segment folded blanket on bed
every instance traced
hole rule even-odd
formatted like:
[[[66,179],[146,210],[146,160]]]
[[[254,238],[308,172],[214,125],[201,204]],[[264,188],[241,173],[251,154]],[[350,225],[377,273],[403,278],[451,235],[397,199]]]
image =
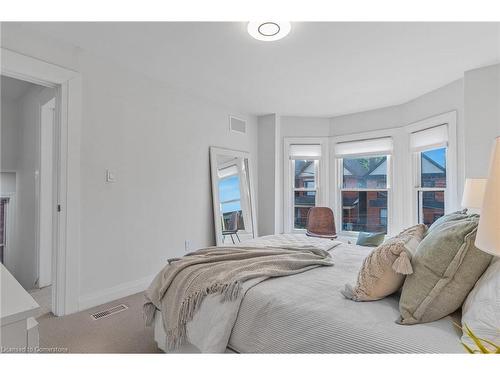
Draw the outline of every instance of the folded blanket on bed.
[[[147,301],[144,306],[147,325],[152,323],[156,309],[162,310],[163,322],[167,337],[168,348],[175,348],[184,343],[186,339],[186,324],[191,321],[206,296],[217,294],[222,295],[221,302],[232,301],[238,298],[242,290],[242,283],[252,279],[284,276],[300,273],[321,266],[329,266],[333,265],[330,255],[327,251],[312,247],[285,248],[233,247],[211,247],[188,254],[181,258],[168,259],[168,264],[155,278],[146,292]]]

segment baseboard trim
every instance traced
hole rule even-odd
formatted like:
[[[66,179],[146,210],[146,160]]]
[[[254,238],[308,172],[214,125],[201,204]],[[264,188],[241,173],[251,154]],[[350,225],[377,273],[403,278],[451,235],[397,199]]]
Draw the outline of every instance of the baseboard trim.
[[[84,295],[79,298],[79,311],[85,310],[121,298],[143,291],[149,286],[155,275],[151,275],[146,277],[136,280],[120,284],[110,288],[97,292]]]

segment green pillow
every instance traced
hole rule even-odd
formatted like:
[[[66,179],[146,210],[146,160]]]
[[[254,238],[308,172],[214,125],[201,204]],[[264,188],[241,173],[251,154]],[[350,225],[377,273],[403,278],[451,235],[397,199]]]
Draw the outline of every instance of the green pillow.
[[[492,256],[481,251],[474,245],[479,219],[478,215],[469,215],[465,218],[443,221],[435,226],[420,243],[411,261],[414,272],[406,277],[402,290],[399,305],[401,317],[397,323],[404,324],[414,324],[434,321],[442,318],[452,313],[460,307],[470,291],[491,261]]]
[[[357,245],[365,246],[376,247],[383,243],[386,234],[381,232],[377,233],[359,232],[358,238],[356,244]]]
[[[428,232],[429,233],[443,224],[452,221],[460,220],[465,219],[471,215],[467,215],[467,209],[463,209],[465,210],[458,211],[448,214],[445,215],[439,218],[429,227]]]

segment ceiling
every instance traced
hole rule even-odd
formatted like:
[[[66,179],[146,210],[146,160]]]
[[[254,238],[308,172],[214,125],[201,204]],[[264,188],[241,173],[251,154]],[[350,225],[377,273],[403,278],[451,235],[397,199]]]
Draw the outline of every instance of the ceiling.
[[[48,23],[23,24],[42,33],[47,33],[98,55],[118,62],[132,70],[165,82],[173,86],[252,114],[278,113],[286,115],[333,116],[403,103],[462,77],[464,71],[500,62],[500,23],[328,23],[294,22],[289,36],[274,42],[263,42],[252,39],[246,32],[246,22],[97,23]]]
[[[31,87],[36,86],[34,84],[5,76],[1,76],[1,96],[8,98],[12,100],[16,100],[25,94],[26,91]]]

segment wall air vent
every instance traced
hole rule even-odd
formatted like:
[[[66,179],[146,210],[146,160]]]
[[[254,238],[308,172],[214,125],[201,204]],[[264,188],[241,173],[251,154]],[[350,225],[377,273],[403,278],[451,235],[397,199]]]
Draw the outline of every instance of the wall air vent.
[[[230,131],[239,133],[244,134],[246,134],[246,122],[243,120],[239,118],[233,116],[229,116],[230,127]]]
[[[98,320],[111,315],[124,311],[128,309],[128,306],[124,305],[125,304],[121,304],[116,306],[115,306],[108,309],[91,314],[91,316],[94,320]]]

